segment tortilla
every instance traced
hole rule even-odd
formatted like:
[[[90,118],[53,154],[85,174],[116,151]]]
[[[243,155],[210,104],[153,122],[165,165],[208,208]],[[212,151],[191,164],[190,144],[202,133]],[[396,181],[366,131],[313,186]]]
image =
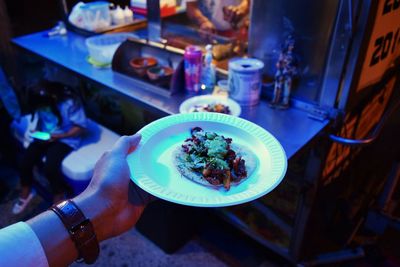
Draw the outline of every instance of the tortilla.
[[[200,172],[197,172],[188,167],[185,163],[185,158],[187,154],[183,151],[180,145],[174,152],[174,160],[177,168],[181,175],[190,180],[199,184],[214,188],[223,188],[224,186],[223,184],[217,185],[213,185],[208,182],[203,176]],[[234,144],[231,144],[231,149],[235,151],[237,155],[242,157],[243,160],[245,160],[245,165],[247,173],[247,177],[243,178],[238,181],[231,181],[231,185],[238,185],[243,181],[248,179],[252,174],[255,170],[257,165],[257,160],[254,154],[250,151],[244,147],[240,147]]]

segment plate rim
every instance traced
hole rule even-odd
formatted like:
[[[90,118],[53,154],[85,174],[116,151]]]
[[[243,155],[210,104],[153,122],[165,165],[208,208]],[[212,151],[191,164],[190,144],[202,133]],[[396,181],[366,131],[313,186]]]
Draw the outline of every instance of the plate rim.
[[[143,190],[161,199],[174,203],[188,206],[199,207],[226,207],[246,203],[254,200],[267,194],[276,188],[282,181],[286,174],[288,162],[285,150],[275,136],[265,129],[254,123],[238,117],[219,113],[203,112],[199,112],[195,113],[186,113],[170,115],[162,118],[151,123],[142,128],[139,132],[142,136],[142,138],[135,151],[128,156],[127,160],[131,175],[130,179]],[[278,152],[280,154],[281,164],[278,177],[274,178],[274,182],[266,189],[256,191],[256,193],[246,198],[239,200],[231,200],[234,196],[224,196],[225,199],[230,199],[230,201],[221,203],[200,202],[190,203],[184,200],[167,197],[158,191],[155,191],[148,187],[151,185],[161,187],[154,182],[152,180],[140,166],[141,155],[141,151],[146,142],[155,134],[158,132],[158,127],[167,121],[171,124],[166,126],[169,127],[186,122],[207,121],[221,123],[228,120],[238,120],[238,123],[250,126],[263,134],[263,139],[270,139],[267,143],[274,143]],[[272,172],[278,172],[273,169],[277,167],[273,165],[274,157],[271,155]],[[142,181],[146,179],[152,182],[146,184]],[[237,195],[245,194],[246,191],[240,193]],[[262,143],[267,146],[267,144],[261,140]]]

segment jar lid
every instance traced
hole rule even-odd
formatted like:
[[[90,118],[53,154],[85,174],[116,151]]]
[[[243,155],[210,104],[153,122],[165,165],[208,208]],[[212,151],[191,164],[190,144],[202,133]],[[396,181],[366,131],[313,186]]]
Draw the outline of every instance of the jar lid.
[[[233,70],[233,71],[249,73],[253,72],[257,72],[264,68],[264,63],[261,61],[257,59],[253,58],[237,58],[229,61],[229,69]]]
[[[185,48],[185,55],[188,56],[197,56],[202,54],[202,50],[201,47],[193,45],[190,45]]]
[[[109,7],[109,2],[105,1],[97,1],[93,2],[87,3],[81,6],[80,8],[83,9],[92,9]]]

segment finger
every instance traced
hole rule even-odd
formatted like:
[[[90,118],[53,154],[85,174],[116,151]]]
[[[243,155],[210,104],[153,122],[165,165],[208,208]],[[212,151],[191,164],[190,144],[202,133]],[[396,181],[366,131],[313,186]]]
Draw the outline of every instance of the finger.
[[[227,6],[223,7],[223,19],[227,21],[229,16],[229,7],[225,7]]]
[[[239,10],[235,13],[234,19],[236,23],[240,21],[243,17],[243,13]]]
[[[112,149],[112,152],[115,153],[125,156],[132,150],[136,148],[136,147],[139,143],[141,139],[141,135],[139,134],[134,134],[136,135],[128,136],[124,136],[120,137],[114,145]]]
[[[209,28],[209,33],[214,34],[216,33],[216,29],[214,25],[210,25],[212,26]]]
[[[135,150],[139,143],[142,137],[141,134],[135,134],[135,136],[134,134],[130,140],[130,148],[128,150],[127,154],[129,154],[133,152]]]
[[[237,14],[236,11],[237,10],[232,10],[229,17],[229,22],[234,22]]]
[[[230,6],[227,13],[228,21],[229,22],[231,22],[233,18],[233,17],[235,14],[235,8],[232,6]]]

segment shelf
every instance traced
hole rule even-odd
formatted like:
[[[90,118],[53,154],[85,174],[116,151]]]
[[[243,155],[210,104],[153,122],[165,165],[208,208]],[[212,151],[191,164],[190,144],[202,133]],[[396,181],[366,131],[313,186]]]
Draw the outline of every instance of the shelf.
[[[288,225],[284,225],[282,228],[274,223],[279,221],[277,216],[273,215],[271,217],[272,212],[264,207],[260,211],[259,206],[263,204],[252,203],[249,205],[241,205],[235,208],[235,207],[216,209],[215,212],[226,221],[246,234],[254,240],[288,260],[291,260],[289,253],[290,234],[292,230]],[[256,217],[255,212],[259,212],[259,217],[263,217],[263,224],[265,227],[259,229],[260,222],[257,223],[255,217]],[[271,219],[265,216],[270,215]],[[269,234],[269,238],[265,236]],[[245,213],[247,209],[248,213]]]
[[[251,202],[251,205],[259,211],[265,215],[265,217],[269,218],[271,221],[273,223],[277,225],[289,236],[291,236],[293,228],[293,227],[288,224],[283,220],[282,220],[278,214],[277,214],[271,209],[262,203],[256,200],[256,201]]]
[[[136,18],[131,22],[120,25],[111,25],[101,29],[97,29],[96,31],[91,31],[86,29],[80,28],[72,24],[67,21],[67,28],[72,31],[77,33],[83,36],[90,36],[107,33],[118,32],[131,32],[138,29],[143,28],[146,26],[147,22],[146,18],[143,16],[138,16],[134,17]]]

